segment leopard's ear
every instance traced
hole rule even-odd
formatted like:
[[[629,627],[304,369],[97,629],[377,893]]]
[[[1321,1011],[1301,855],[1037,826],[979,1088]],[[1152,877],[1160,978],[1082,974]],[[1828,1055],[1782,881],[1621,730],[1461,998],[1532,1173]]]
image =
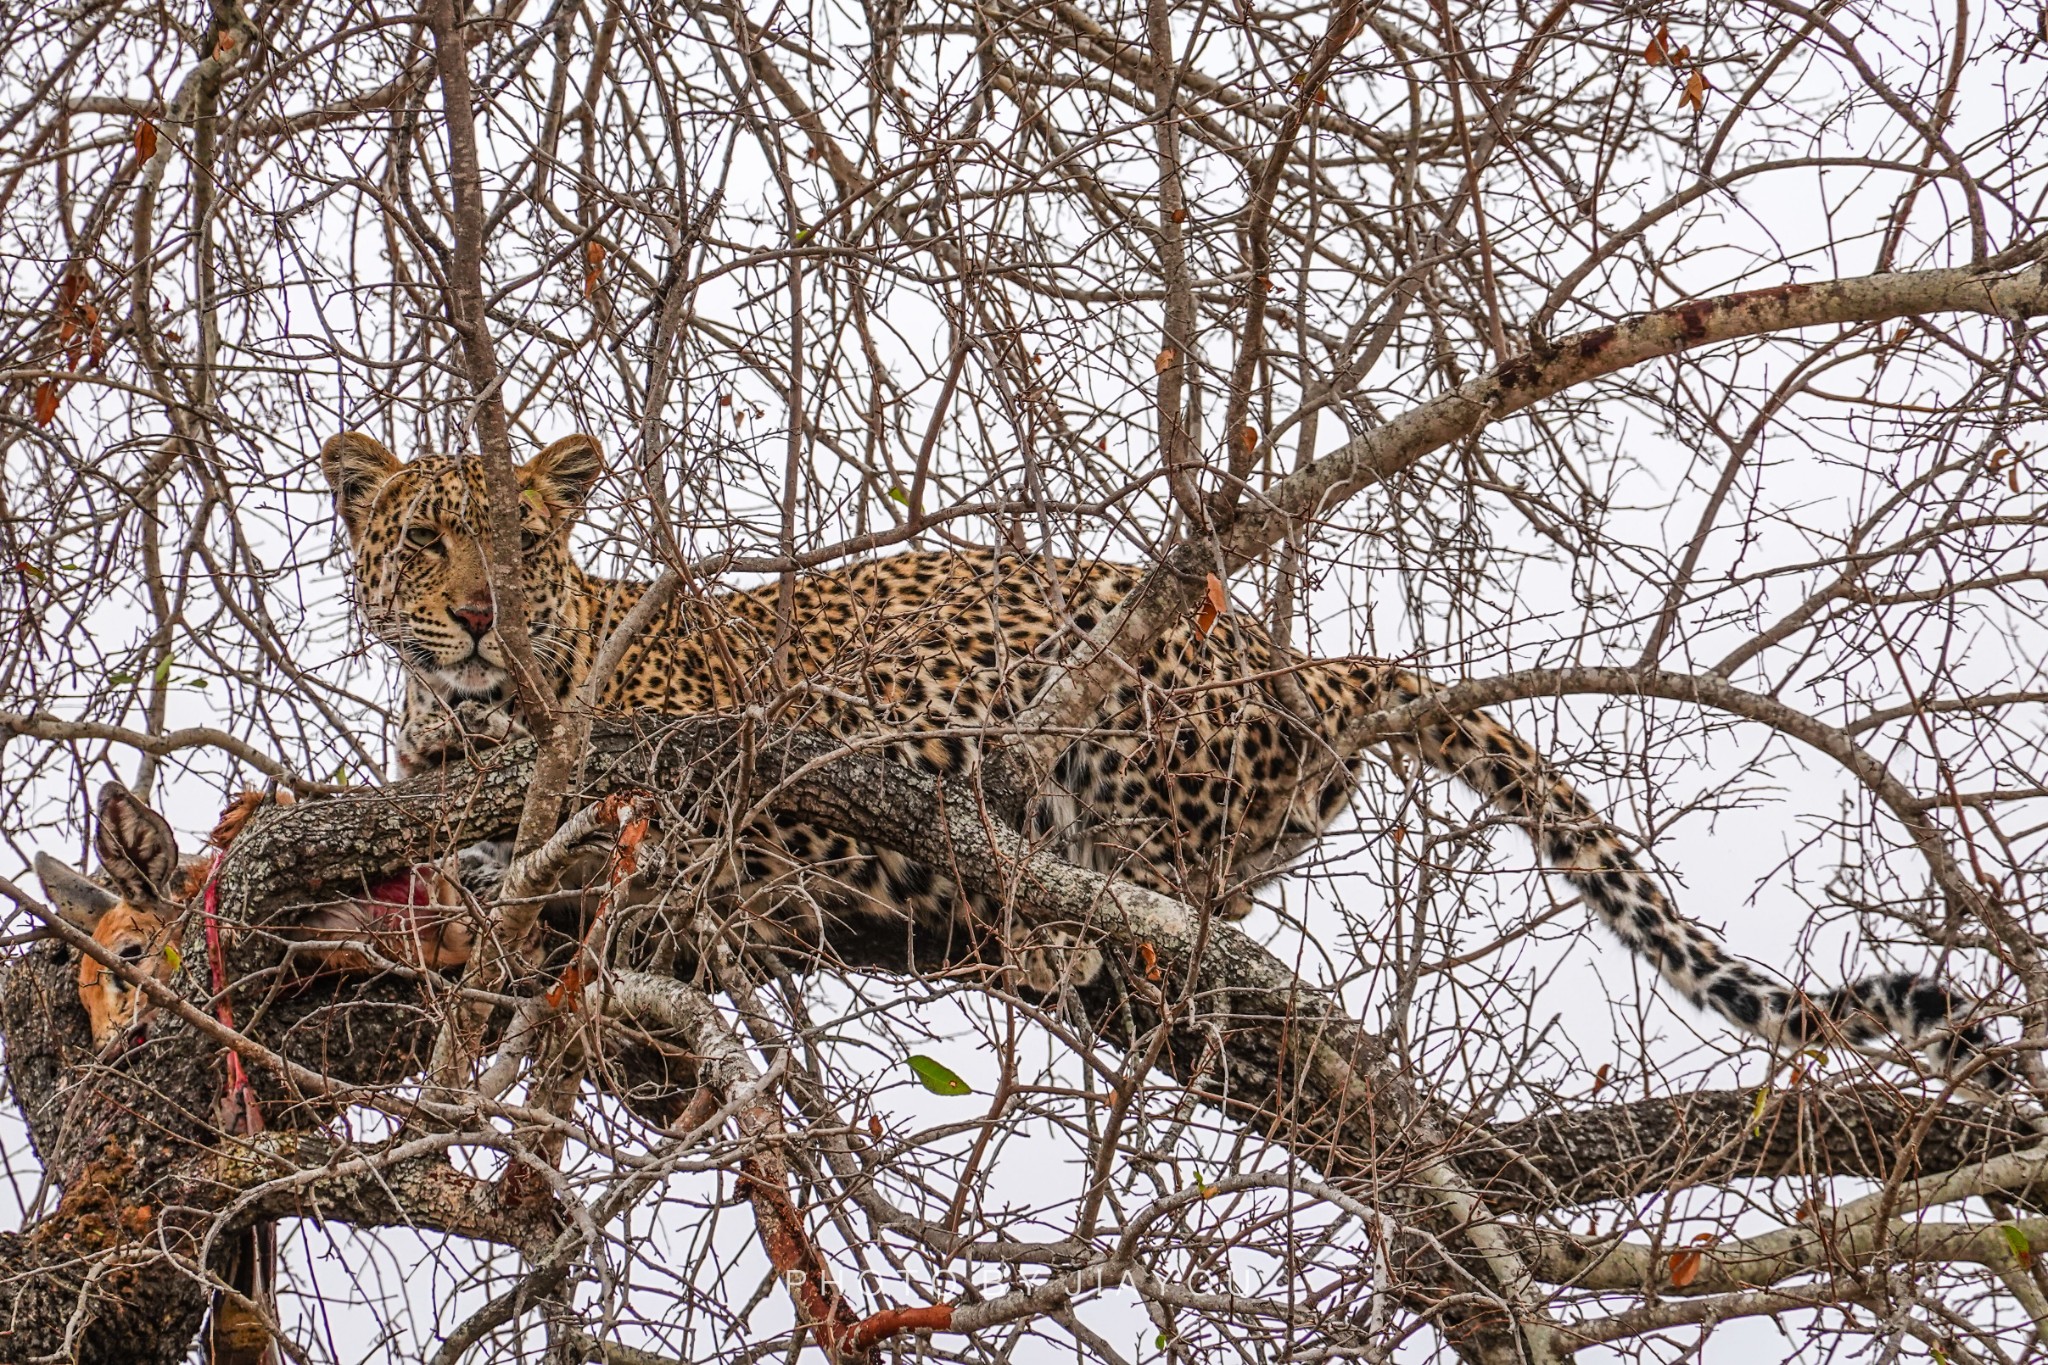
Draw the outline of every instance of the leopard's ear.
[[[321,451],[322,470],[333,491],[337,509],[353,538],[358,536],[378,489],[400,466],[400,461],[389,449],[372,437],[360,432],[345,432],[326,440]]]
[[[131,903],[146,903],[166,897],[171,891],[178,860],[174,831],[165,819],[118,782],[108,782],[101,790],[97,804],[98,824],[94,840],[108,879]]]
[[[550,517],[557,520],[575,518],[583,511],[596,480],[603,471],[602,455],[596,440],[589,435],[578,433],[558,440],[545,447],[518,471],[521,488],[537,492]]]

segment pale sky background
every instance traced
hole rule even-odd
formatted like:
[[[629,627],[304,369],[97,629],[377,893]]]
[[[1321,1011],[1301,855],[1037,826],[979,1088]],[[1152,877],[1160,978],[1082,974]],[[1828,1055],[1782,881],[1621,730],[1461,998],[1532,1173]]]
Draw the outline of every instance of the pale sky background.
[[[1613,769],[1573,768],[1589,795],[1628,830],[1657,826],[1654,850],[1681,906],[1762,965],[1826,984],[1877,967],[1848,916],[1814,917],[1845,850],[1821,834],[1852,788],[1830,763],[1745,726],[1658,748],[1648,771],[1640,761],[1646,725],[1686,727],[1698,713],[1676,706],[1607,704],[1584,698],[1510,708],[1517,728],[1551,752],[1607,753]],[[1605,1063],[1621,1096],[1669,1092],[1665,1069],[1688,1087],[1758,1085],[1771,1074],[1767,1055],[1673,997],[1574,911],[1494,959],[1450,973],[1420,999],[1411,1027],[1454,1103],[1458,1075],[1488,1073],[1488,1055],[1452,1056],[1468,1012],[1488,1007],[1490,976],[1533,989],[1528,1028],[1544,1035],[1527,1095],[1583,1096]],[[410,1358],[503,1286],[513,1261],[406,1235],[298,1225],[287,1238],[286,1275],[318,1284],[325,1305],[288,1297],[284,1313],[316,1357],[348,1362]],[[1345,558],[1311,606],[1315,651],[1403,654],[1421,644],[1439,677],[1563,662],[1631,662],[1627,644],[1582,636],[1571,565],[1525,558],[1513,572],[1513,601],[1484,603],[1478,648],[1446,654],[1441,624],[1412,618],[1380,549],[1334,534]],[[841,983],[814,982],[817,1017],[847,1016],[836,1060],[873,1081],[872,1108],[894,1138],[985,1112],[1004,1024],[999,1010],[974,996],[922,1000],[918,984],[873,977],[853,996]],[[248,531],[272,564],[294,565],[277,597],[303,603],[306,663],[331,680],[356,679],[368,697],[396,699],[393,664],[349,622],[325,497],[311,458],[328,430],[317,406],[363,421],[365,379],[332,361],[310,365],[299,425],[274,431],[282,485],[247,494]],[[1385,1005],[1382,906],[1407,854],[1381,836],[1399,812],[1400,787],[1373,774],[1315,873],[1278,882],[1245,927],[1314,982],[1344,981],[1347,1000],[1376,1024]],[[1686,287],[1709,293],[1766,241],[1819,274],[1866,270],[1872,246],[1842,224],[1890,204],[1887,187],[1846,196],[1837,182],[1783,174],[1671,220],[1653,242],[1729,243],[1672,267]],[[1884,491],[1886,472],[1855,475],[1854,433],[1806,422],[1763,445],[1764,502],[1783,513],[1711,541],[1707,566],[1795,564]],[[1631,461],[1613,468],[1615,511],[1611,532],[1675,558],[1691,531],[1712,472],[1637,409],[1615,407],[1603,443]],[[686,1267],[699,1244],[715,1246],[730,1301],[745,1302],[764,1272],[744,1207],[705,1210],[729,1179],[684,1171],[630,1220],[658,1253],[632,1271],[650,1286],[637,1307],[663,1317],[661,1266]],[[1037,1211],[1012,1234],[1054,1236],[1086,1180],[1069,1143],[1027,1126],[993,1154],[984,1207]],[[1498,873],[1495,896],[1476,895],[1455,933],[1466,950],[1548,908],[1560,885],[1530,873],[1526,841],[1498,829],[1481,855]],[[166,766],[159,803],[193,849],[242,775],[218,756],[192,750]],[[140,640],[143,619],[128,583],[111,582],[92,617],[77,684],[80,699],[105,685],[105,660]],[[36,847],[81,861],[78,792],[53,779],[40,794],[49,828],[10,832],[0,871],[19,881]],[[2000,122],[2006,105],[2038,101],[2039,67],[1991,67],[1967,89],[1956,140]],[[2009,624],[2012,654],[1981,644],[1967,666],[1988,685],[2037,687],[2045,636],[2037,619]],[[1078,1315],[1136,1362],[1157,1359],[1153,1327],[1126,1292],[1088,1300]],[[1700,1229],[1749,1232],[1772,1221],[1737,1195],[1694,1191],[1677,1202],[1669,1245]],[[1716,1328],[1701,1358],[1718,1362],[1785,1356],[1793,1349],[1770,1323],[1753,1319]],[[1197,1118],[1177,1180],[1225,1168],[1285,1168],[1273,1152],[1236,1153]],[[901,1062],[905,1050],[927,1051],[973,1083],[977,1096],[948,1101],[918,1089]],[[0,1225],[17,1226],[35,1174],[12,1118],[3,1132],[13,1182],[0,1184]],[[235,722],[226,687],[174,689],[171,726]],[[935,313],[905,290],[889,320],[904,347],[944,344]],[[674,1319],[679,1335],[646,1344],[709,1361],[729,1347],[720,1324]],[[1721,626],[1668,651],[1668,667],[1705,666],[1748,633]],[[746,330],[740,279],[727,276],[699,296],[699,311]],[[1055,1041],[1025,1025],[1025,1056],[1068,1085],[1084,1079]],[[763,470],[777,464],[783,434],[772,397],[740,391],[769,414],[749,436]],[[1648,163],[1631,197],[1646,204],[1686,178],[1683,166]],[[774,494],[768,483],[724,489],[732,513],[765,514]],[[753,1308],[751,1339],[760,1341],[790,1317],[779,1291]],[[1665,821],[1736,777],[1745,802]],[[1369,495],[1344,510],[1342,524],[1383,526],[1385,499]],[[1768,621],[1813,578],[1760,586]],[[1487,513],[1508,551],[1541,548],[1495,508]],[[565,415],[528,412],[531,435],[550,440],[577,425]],[[1234,1268],[1247,1291],[1268,1292],[1274,1268],[1249,1259]],[[765,182],[751,143],[740,143],[732,184]],[[1690,1328],[1663,1337],[1656,1355],[1676,1359],[1699,1340]],[[1969,319],[1956,332],[1996,352],[1999,328]],[[2016,745],[2040,739],[2039,713],[2012,712]],[[1354,1224],[1333,1230],[1335,1248],[1363,1256],[1366,1237]],[[593,522],[613,521],[625,489],[606,487]],[[1068,1355],[1036,1342],[1016,1355],[1027,1365]],[[689,392],[683,406],[700,414],[714,401],[714,385]],[[932,1286],[884,1284],[904,1302],[924,1301]],[[1438,802],[1471,815],[1471,796],[1437,788]],[[934,1140],[928,1150],[964,1155],[970,1137]],[[1928,375],[1914,397],[1938,402],[1943,380]],[[1978,33],[1986,49],[2004,37],[1993,14]],[[816,455],[821,485],[841,477],[829,455]],[[1131,410],[1133,393],[1101,393],[1104,405]],[[614,447],[628,432],[588,422]],[[1918,871],[1894,854],[1891,870],[1910,882]],[[1864,660],[1861,677],[1884,679],[1885,665]],[[365,748],[383,752],[365,711]],[[1242,1217],[1271,1198],[1214,1213]],[[1782,367],[1751,359],[1750,378]],[[1982,963],[1952,964],[1967,983]],[[1922,217],[1939,220],[1937,190]],[[2017,73],[2037,88],[2000,85]],[[1326,421],[1325,448],[1343,434]]]

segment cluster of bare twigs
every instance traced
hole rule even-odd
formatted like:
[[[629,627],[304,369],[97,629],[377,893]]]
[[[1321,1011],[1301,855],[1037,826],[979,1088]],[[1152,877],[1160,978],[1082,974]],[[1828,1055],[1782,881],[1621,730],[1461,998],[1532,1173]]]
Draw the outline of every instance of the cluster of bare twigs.
[[[601,2],[157,6],[0,7],[0,827],[17,862],[77,840],[87,791],[115,773],[193,834],[244,784],[324,798],[255,819],[218,877],[238,1003],[217,1011],[193,927],[145,1048],[95,1056],[66,986],[88,939],[42,922],[21,886],[1,1000],[23,1234],[0,1239],[0,1356],[183,1360],[209,1302],[255,1314],[277,1359],[723,1360],[922,1353],[948,1359],[1529,1359],[1771,1351],[2008,1362],[2048,1357],[2048,1223],[2029,1101],[1967,1105],[1899,1059],[1765,1057],[1662,1005],[1453,785],[1389,769],[1238,930],[1017,842],[1003,813],[1096,713],[1146,639],[1228,601],[1310,652],[1394,654],[1455,685],[1428,704],[1508,713],[1675,873],[1680,903],[1798,981],[1834,982],[1873,962],[1944,971],[1969,989],[2035,1081],[2048,996],[2036,910],[2047,808],[2042,534],[2044,53],[2031,9],[1745,0],[1695,10],[1468,0],[1326,6],[910,0],[805,7]],[[314,451],[338,429],[485,459],[497,566],[518,564],[516,464],[552,436],[597,432],[611,463],[578,555],[692,597],[919,546],[1119,557],[1151,571],[1022,710],[982,790],[950,791],[862,749],[777,730],[782,697],[655,746],[521,684],[536,738],[484,766],[383,789],[395,667],[354,622]],[[572,958],[521,958],[555,834],[709,828],[750,809],[786,811],[928,859],[1043,925],[1086,920],[1114,967],[1097,987],[1044,997],[984,951],[829,935],[810,957],[738,950],[706,899],[718,841],[672,849],[652,904],[599,913]],[[527,860],[462,976],[366,943],[377,972],[307,977],[278,925],[492,835]],[[252,1223],[284,1219],[280,1293],[239,1295],[226,1248]],[[269,1130],[230,1141],[218,1125],[223,1048],[261,1089]],[[498,631],[532,674],[518,573],[496,577]]]

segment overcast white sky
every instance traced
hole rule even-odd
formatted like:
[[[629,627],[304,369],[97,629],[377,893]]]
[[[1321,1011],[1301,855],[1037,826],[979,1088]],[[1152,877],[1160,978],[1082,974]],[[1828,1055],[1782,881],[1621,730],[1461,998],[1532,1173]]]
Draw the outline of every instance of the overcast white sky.
[[[1741,726],[1681,739],[1699,717],[1684,707],[1580,701],[1514,707],[1517,726],[1552,752],[1609,756],[1611,764],[1573,767],[1591,796],[1629,830],[1650,832],[1680,905],[1765,966],[1825,983],[1875,966],[1849,917],[1814,918],[1845,852],[1821,827],[1839,816],[1852,787],[1831,764]],[[1499,1006],[1501,979],[1529,987],[1528,1032],[1544,1031],[1527,1096],[1586,1094],[1596,1067],[1611,1065],[1624,1096],[1659,1091],[1666,1073],[1690,1086],[1757,1085],[1770,1075],[1768,1057],[1671,997],[1574,911],[1497,957],[1430,978],[1408,1025],[1453,1100],[1500,1061],[1470,1015]],[[1424,653],[1443,677],[1567,661],[1605,662],[1619,638],[1579,606],[1582,565],[1513,555],[1545,550],[1538,535],[1491,508],[1512,600],[1460,605],[1465,630],[1413,616],[1382,545],[1333,537],[1339,562],[1311,606],[1318,652]],[[287,1242],[287,1274],[317,1282],[322,1301],[289,1300],[310,1347],[343,1362],[411,1356],[503,1285],[509,1260],[476,1274],[473,1250],[297,1224]],[[299,425],[274,430],[273,486],[244,490],[245,529],[268,563],[289,568],[272,603],[302,613],[307,666],[385,700],[396,695],[393,665],[349,624],[324,498],[310,459],[329,429],[318,409],[365,421],[367,378],[335,360],[308,366]],[[1315,872],[1280,882],[1247,927],[1312,981],[1338,983],[1365,1017],[1380,1022],[1399,914],[1388,887],[1414,885],[1411,853],[1382,837],[1388,825],[1408,819],[1399,785],[1372,778]],[[1006,1022],[985,1000],[953,996],[922,1003],[916,984],[873,979],[856,1001],[839,984],[817,984],[819,1018],[847,1013],[837,1059],[850,1073],[872,1077],[872,1106],[893,1137],[983,1112]],[[1717,290],[1761,250],[1812,263],[1806,278],[1868,269],[1871,243],[1858,226],[1891,203],[1887,185],[1851,195],[1841,174],[1779,175],[1675,217],[1654,243],[1728,244],[1672,263],[1687,292]],[[1803,562],[1886,491],[1910,452],[1858,473],[1857,430],[1815,409],[1762,445],[1754,496],[1769,513],[1715,538],[1705,563],[1729,571]],[[1633,409],[1617,405],[1604,432],[1612,507],[1611,534],[1667,561],[1690,535],[1705,492],[1696,452]],[[731,1183],[712,1173],[681,1173],[633,1219],[647,1247],[667,1249],[632,1271],[652,1284],[644,1311],[662,1317],[661,1266],[687,1267],[700,1238],[714,1246],[733,1299],[749,1296],[764,1270],[742,1210],[707,1208]],[[1444,889],[1434,950],[1469,950],[1549,906],[1561,887],[1534,873],[1520,836],[1498,829],[1485,849],[1460,853],[1491,891]],[[1050,1130],[1024,1130],[993,1156],[984,1205],[1033,1213],[1014,1233],[1052,1235],[1086,1180],[1071,1142]],[[105,688],[109,661],[138,644],[146,626],[130,583],[113,581],[81,637],[47,643],[80,652],[76,703]],[[193,849],[242,774],[213,754],[190,753],[167,767],[159,803]],[[54,772],[37,792],[48,828],[10,831],[0,870],[19,880],[29,851],[45,846],[79,862],[83,797]],[[2027,686],[2048,639],[2036,621],[1991,621],[1965,668],[1988,684]],[[753,447],[761,482],[708,484],[732,516],[765,514],[782,430],[772,398],[740,390],[767,413]],[[1960,145],[2039,95],[2000,84],[2017,69],[1990,65],[1966,89],[1953,136]],[[1106,1293],[1079,1313],[1134,1362],[1155,1357],[1154,1328],[1126,1293]],[[928,301],[907,290],[894,296],[889,322],[907,355],[933,368],[946,335]],[[920,1047],[970,1080],[977,1095],[952,1101],[919,1090],[902,1065],[906,1036],[923,1031]],[[232,689],[221,684],[175,688],[169,724],[240,726]],[[1773,1326],[1752,1321],[1718,1328],[1702,1358],[1732,1362],[1789,1351]],[[1708,663],[1748,634],[1745,621],[1692,622],[1672,667]],[[737,274],[706,287],[696,307],[746,335],[759,315]],[[1679,1204],[1721,1234],[1768,1220],[1736,1199],[1697,1194]],[[676,1321],[664,1347],[706,1360],[731,1347],[718,1323]],[[1025,1058],[1065,1085],[1087,1079],[1050,1036],[1024,1025]],[[1204,1161],[1282,1165],[1193,1131],[1182,1135],[1189,1179]],[[588,424],[617,447],[630,428],[529,409],[528,431],[542,440]],[[1757,618],[1768,620],[1811,586],[1812,574],[1754,583]],[[1685,167],[1646,162],[1629,197],[1646,204],[1685,178]],[[34,1175],[17,1129],[7,1130],[14,1201],[31,1197]],[[741,142],[728,188],[767,183],[752,143]],[[771,1293],[751,1315],[754,1340],[788,1320],[787,1300]],[[1346,522],[1373,531],[1388,522],[1386,500],[1375,495],[1346,510]],[[1641,564],[1614,568],[1603,588],[1645,601]],[[824,507],[811,529],[821,541],[845,529],[852,503]],[[1894,11],[1892,59],[1909,62],[1919,35]],[[1915,401],[1939,402],[1946,379],[1934,374],[1904,384]],[[287,757],[324,777],[344,748]],[[1235,1266],[1246,1288],[1270,1291],[1272,1265]],[[1887,690],[1883,660],[1850,661],[1862,682]],[[1774,380],[1784,361],[1748,359],[1745,382]],[[2017,752],[2041,737],[2038,713],[2019,713]],[[611,487],[596,519],[613,524],[629,489]],[[1994,351],[2000,329],[1968,324],[1958,334]],[[930,1151],[965,1155],[971,1134],[930,1141]],[[1687,809],[1736,781],[1744,800]],[[2006,36],[1993,14],[1976,39],[1987,53]],[[1093,395],[1107,408],[1133,409],[1129,387]],[[839,487],[844,472],[817,454],[818,485]],[[1362,1256],[1366,1238],[1354,1225],[1336,1243]],[[1025,1365],[1061,1354],[1036,1344],[1017,1353]],[[1803,705],[1825,678],[1809,671],[1796,690]],[[362,1283],[360,1304],[336,1298],[349,1276]],[[1925,768],[1902,751],[1880,751],[1919,777]],[[1829,131],[1848,146],[1863,134],[1853,123]],[[1442,802],[1470,814],[1470,797],[1439,792]],[[1689,1330],[1669,1337],[1672,1355],[1696,1341]],[[744,223],[749,205],[728,202],[728,217]],[[1948,211],[1931,190],[1927,222]],[[716,385],[691,393],[701,411]]]

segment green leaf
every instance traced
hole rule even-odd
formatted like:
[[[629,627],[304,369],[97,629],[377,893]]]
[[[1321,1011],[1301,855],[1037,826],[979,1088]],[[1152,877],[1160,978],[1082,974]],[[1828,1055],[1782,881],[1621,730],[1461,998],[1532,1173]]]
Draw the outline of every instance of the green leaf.
[[[2016,1259],[2024,1266],[2030,1262],[2032,1254],[2029,1240],[2021,1229],[2011,1223],[2001,1223],[1998,1231]]]
[[[908,507],[910,501],[907,493],[899,486],[892,486],[888,491],[888,497]]]
[[[338,763],[332,778],[333,785],[344,787],[348,785],[348,775],[345,763]]]
[[[186,685],[193,688],[207,688],[210,684],[210,679],[202,677],[197,677],[186,680]]]
[[[107,676],[110,684],[119,686],[133,684],[136,679],[134,674],[122,672],[115,672]]]
[[[1750,1117],[1752,1136],[1756,1135],[1769,1100],[1771,1088],[1768,1083],[1758,1088],[1754,1098]]]
[[[166,944],[162,951],[164,958],[174,972],[182,968],[182,955],[175,945]]]
[[[173,666],[173,656],[167,652],[154,670],[153,678],[155,683],[160,686],[165,684],[169,679]]]
[[[943,1096],[959,1096],[973,1093],[971,1087],[952,1070],[927,1055],[913,1054],[907,1058],[907,1063],[917,1078],[928,1091]]]
[[[1164,1331],[1160,1331],[1155,1338],[1155,1344],[1156,1348],[1162,1351],[1166,1350],[1168,1345],[1168,1339],[1167,1335]]]

